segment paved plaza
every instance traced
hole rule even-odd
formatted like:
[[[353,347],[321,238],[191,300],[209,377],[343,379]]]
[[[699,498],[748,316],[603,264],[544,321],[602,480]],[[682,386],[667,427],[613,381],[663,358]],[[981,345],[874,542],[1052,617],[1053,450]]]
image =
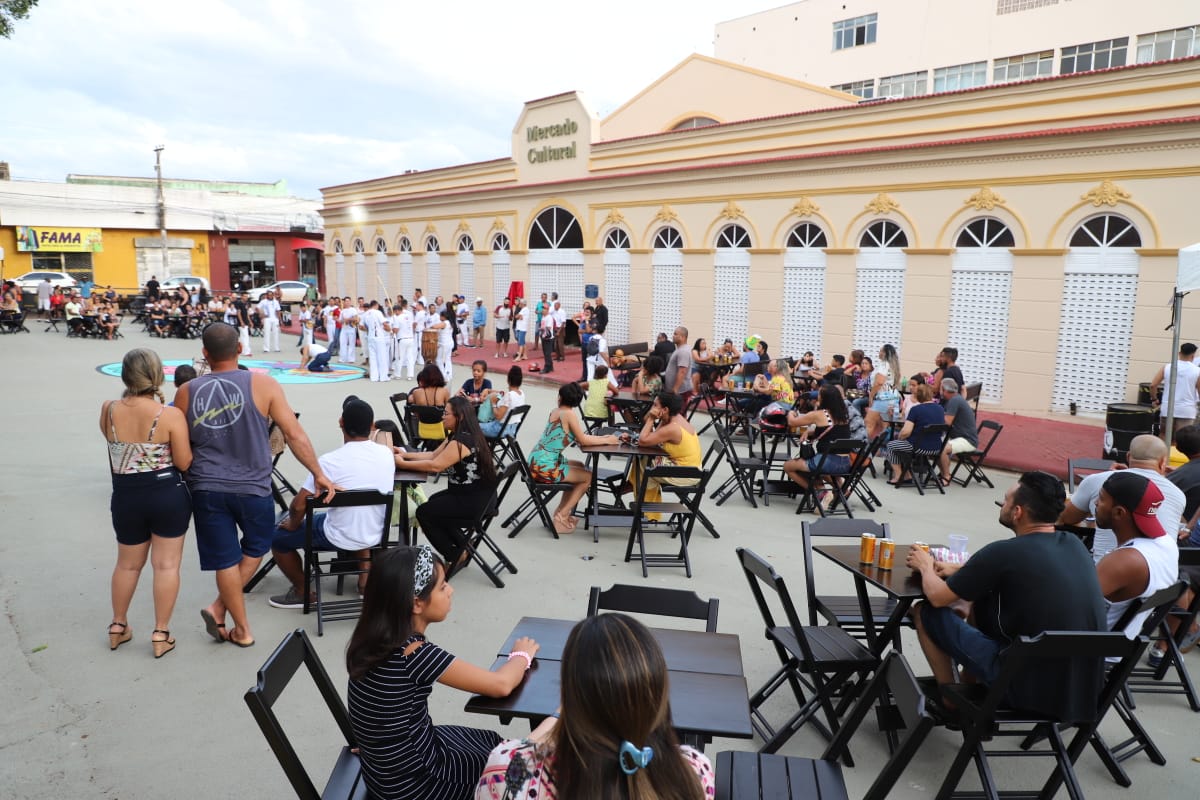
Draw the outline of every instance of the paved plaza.
[[[119,396],[121,382],[96,370],[135,346],[152,346],[167,360],[199,356],[199,341],[152,340],[128,324],[123,341],[69,340],[30,322],[34,333],[0,337],[0,366],[5,380],[0,402],[4,446],[0,486],[0,589],[5,623],[0,629],[0,702],[5,710],[0,732],[0,798],[286,798],[293,795],[242,699],[260,666],[287,630],[307,628],[337,686],[344,687],[343,651],[353,623],[330,622],[322,639],[315,638],[315,617],[269,607],[267,597],[286,588],[283,576],[274,571],[247,600],[257,646],[246,650],[214,643],[206,634],[198,611],[215,596],[213,578],[200,572],[189,532],[179,600],[171,625],[178,649],[156,662],[148,645],[152,619],[148,565],[128,617],[135,639],[115,652],[108,651],[109,581],[116,550],[108,510],[111,487],[104,444],[97,423],[101,401]],[[498,590],[474,567],[455,578],[454,610],[446,622],[430,628],[430,638],[460,657],[485,666],[521,615],[582,617],[590,586],[621,582],[689,589],[720,600],[720,632],[738,634],[751,692],[778,666],[734,554],[735,546],[749,547],[774,564],[803,603],[800,521],[793,502],[777,497],[770,507],[753,509],[736,496],[719,509],[706,500],[705,510],[722,534],[718,541],[699,529],[692,540],[693,579],[674,569],[658,569],[645,581],[635,565],[622,563],[625,540],[618,530],[604,530],[598,545],[582,530],[557,541],[534,524],[513,540],[495,534],[521,571]],[[1125,764],[1135,783],[1132,791],[1116,787],[1090,749],[1080,759],[1078,773],[1088,798],[1195,798],[1200,772],[1197,716],[1180,697],[1138,695],[1138,714],[1169,760],[1159,768],[1140,755]],[[885,505],[874,518],[891,523],[898,542],[941,540],[952,531],[969,535],[972,549],[1009,534],[997,524],[994,504],[1013,476],[994,472],[998,489],[952,487],[944,497],[876,485]],[[285,390],[319,454],[341,445],[337,420],[342,399],[353,392],[371,403],[380,417],[393,415],[386,394],[407,389],[410,382],[289,385]],[[300,679],[285,694],[278,708],[315,781],[321,785],[337,749],[337,732],[310,686]],[[958,734],[935,729],[892,793],[895,798],[932,798],[958,742]],[[845,770],[851,797],[861,797],[887,756],[883,740],[869,718],[853,743],[857,768]],[[466,694],[438,686],[429,703],[435,722],[490,727],[495,719],[463,713]],[[992,762],[1002,788],[1039,784],[1049,768],[1042,761]],[[528,452],[537,439],[554,399],[551,388],[531,384],[528,394],[534,409],[520,439]],[[785,754],[818,756],[825,743],[807,727],[785,746]],[[817,585],[851,587],[850,576],[817,557]],[[918,675],[929,672],[910,631],[904,647]],[[723,749],[753,749],[753,741],[717,741],[707,749],[710,756]],[[303,470],[288,453],[282,462],[285,474],[299,482]],[[780,720],[789,710],[781,692],[772,708]],[[284,358],[296,358],[295,339],[284,339]],[[524,492],[517,484],[503,511],[509,511]],[[518,737],[528,729],[517,723],[500,730]],[[1120,732],[1111,722],[1104,728],[1111,742]],[[1186,657],[1200,678],[1200,656]],[[455,386],[470,373],[458,367]],[[970,770],[964,788],[976,781]]]

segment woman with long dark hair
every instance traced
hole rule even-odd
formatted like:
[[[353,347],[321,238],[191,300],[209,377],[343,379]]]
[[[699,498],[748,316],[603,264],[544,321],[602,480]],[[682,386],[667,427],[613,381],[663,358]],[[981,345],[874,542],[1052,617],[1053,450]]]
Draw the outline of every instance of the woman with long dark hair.
[[[791,413],[788,420],[788,428],[801,429],[801,448],[806,441],[813,443],[814,456],[791,459],[785,462],[784,469],[787,475],[801,487],[807,489],[809,484],[809,474],[819,469],[827,475],[847,474],[851,467],[849,456],[828,454],[829,446],[836,440],[850,438],[849,418],[845,402],[839,387],[827,383],[819,389],[817,408],[807,414]]]
[[[417,518],[426,537],[450,567],[451,576],[466,562],[468,555],[462,528],[469,526],[490,502],[497,483],[497,475],[490,446],[480,428],[475,410],[469,400],[461,396],[449,399],[443,413],[443,424],[448,436],[437,449],[427,452],[409,452],[395,448],[396,468],[436,474],[449,470],[447,478],[448,488],[434,495],[417,509]]]
[[[517,639],[506,663],[492,672],[459,659],[424,638],[429,624],[445,620],[450,611],[453,589],[445,580],[446,567],[427,545],[391,547],[374,559],[361,614],[346,650],[348,712],[359,750],[364,777],[372,797],[382,800],[464,800],[470,798],[490,751],[501,739],[492,731],[455,726],[433,726],[427,701],[435,682],[470,693],[503,698],[519,685],[538,650],[537,642],[528,638]]]
[[[574,627],[564,647],[561,664],[561,711],[559,717],[550,717],[526,739],[505,741],[491,752],[475,793],[476,800],[524,800],[556,798],[575,800],[703,800],[714,793],[714,772],[706,756],[689,747],[680,745],[671,722],[667,668],[660,648],[646,626],[623,614],[604,614],[586,618]]]

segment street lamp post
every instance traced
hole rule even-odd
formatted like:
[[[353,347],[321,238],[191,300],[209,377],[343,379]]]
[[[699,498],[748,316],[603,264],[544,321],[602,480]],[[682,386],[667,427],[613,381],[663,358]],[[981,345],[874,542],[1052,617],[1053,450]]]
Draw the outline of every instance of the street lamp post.
[[[168,253],[165,207],[165,198],[162,177],[161,154],[164,149],[164,145],[159,145],[154,148],[156,155],[157,194],[158,216],[158,222],[161,240],[161,269],[165,280],[169,276]]]

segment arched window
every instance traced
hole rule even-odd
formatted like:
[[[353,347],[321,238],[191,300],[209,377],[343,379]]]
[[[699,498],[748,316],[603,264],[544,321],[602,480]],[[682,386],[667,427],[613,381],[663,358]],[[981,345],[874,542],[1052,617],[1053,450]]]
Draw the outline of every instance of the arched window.
[[[956,247],[963,248],[1015,247],[1015,241],[1011,230],[1000,219],[985,217],[971,221],[965,226],[956,239]]]
[[[506,233],[500,232],[493,237],[492,244],[492,251],[508,251],[511,249],[509,237]]]
[[[492,252],[491,256],[493,283],[493,303],[497,303],[508,295],[511,283],[511,259],[510,255],[511,243],[508,235],[502,231],[496,233],[492,238]]]
[[[1133,223],[1123,217],[1115,215],[1100,215],[1087,220],[1076,229],[1069,242],[1070,247],[1141,247],[1141,237]]]
[[[871,224],[864,232],[860,239],[859,246],[865,248],[902,248],[908,246],[907,236],[897,223],[886,220],[880,220]]]
[[[630,237],[622,228],[613,228],[607,234],[605,240],[605,249],[630,249]]]
[[[529,249],[582,249],[583,245],[582,231],[577,220],[569,211],[560,207],[553,206],[544,210],[535,218],[530,234]]]
[[[344,254],[344,247],[343,243],[339,240],[334,242],[334,254]]]
[[[377,238],[374,243],[374,250],[377,254],[380,253],[387,253],[387,246],[385,242],[382,238]]]
[[[812,223],[805,222],[794,226],[787,236],[786,247],[793,248],[824,248],[828,246],[826,234],[820,227]]]
[[[474,250],[473,238],[469,235],[465,234],[458,240],[458,251],[461,252]]]
[[[440,244],[436,236],[431,235],[426,239],[425,246],[425,250],[427,253],[432,252],[440,252]]]
[[[357,254],[365,252],[365,248],[364,243],[361,239],[355,239],[353,242],[353,252]]]
[[[671,129],[672,131],[687,130],[707,127],[719,124],[718,120],[702,115],[697,115],[685,119],[674,125]]]
[[[410,239],[406,236],[400,238],[398,250],[402,253],[412,253],[412,244]]]
[[[683,247],[683,242],[681,234],[673,227],[667,226],[660,229],[655,235],[653,245],[657,249],[679,249]]]
[[[718,234],[716,240],[716,248],[748,248],[752,246],[750,237],[748,233],[742,226],[735,224],[731,224],[723,228]]]

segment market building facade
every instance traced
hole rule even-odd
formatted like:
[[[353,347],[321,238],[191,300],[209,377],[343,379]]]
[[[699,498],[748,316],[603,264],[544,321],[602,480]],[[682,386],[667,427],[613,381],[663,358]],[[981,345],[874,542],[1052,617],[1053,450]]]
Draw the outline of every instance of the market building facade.
[[[759,334],[780,357],[812,350],[822,359],[858,347],[873,355],[885,342],[898,345],[905,373],[929,369],[942,346],[955,346],[967,380],[982,380],[984,404],[1020,413],[1102,412],[1108,403],[1130,401],[1169,354],[1167,324],[1179,249],[1200,239],[1192,204],[1200,172],[1200,59],[1192,58],[887,101],[861,102],[854,96],[694,54],[609,116],[597,119],[575,92],[527,102],[512,132],[512,153],[504,158],[324,188],[326,286],[340,295],[480,294],[492,305],[520,280],[527,298],[557,290],[573,313],[594,285],[610,309],[609,343],[647,340],[680,324],[709,341]]]

